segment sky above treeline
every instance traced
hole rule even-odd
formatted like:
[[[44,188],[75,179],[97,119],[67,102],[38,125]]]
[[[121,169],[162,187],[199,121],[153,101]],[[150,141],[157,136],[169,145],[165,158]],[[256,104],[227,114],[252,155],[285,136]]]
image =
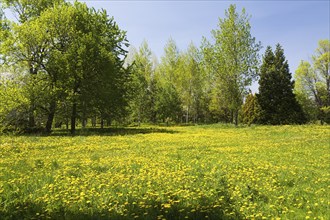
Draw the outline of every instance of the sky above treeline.
[[[165,1],[149,0],[145,1],[129,0],[124,1],[100,0],[80,0],[89,6],[98,9],[104,8],[109,15],[113,17],[121,29],[127,31],[127,37],[130,44],[137,48],[140,46],[143,40],[147,40],[148,44],[159,60],[163,53],[164,47],[169,38],[172,37],[180,50],[185,50],[192,41],[199,48],[203,36],[211,40],[211,30],[216,29],[219,19],[225,17],[225,10],[232,4],[236,4],[237,8],[240,13],[243,7],[251,17],[250,22],[252,29],[252,34],[256,39],[262,43],[261,55],[269,44],[273,49],[278,42],[282,45],[292,73],[294,73],[301,60],[310,60],[317,46],[320,39],[330,39],[330,0],[322,0],[286,1],[282,0],[272,1],[222,1],[218,0],[208,1],[189,1],[185,0],[177,1],[171,0]]]
[[[317,44],[320,39],[329,39],[330,33],[330,11],[330,4],[328,0],[320,1],[205,1],[137,1],[135,0],[127,1],[90,0],[85,2],[96,9],[105,8],[109,15],[114,17],[120,28],[127,31],[127,36],[131,45],[138,48],[144,39],[148,42],[149,46],[159,59],[163,54],[164,46],[171,36],[176,42],[180,50],[185,50],[191,41],[199,47],[203,36],[209,39],[211,38],[211,30],[217,28],[218,18],[224,18],[226,9],[232,4],[236,4],[238,10],[245,8],[247,12],[251,17],[252,34],[258,42],[260,40],[263,46],[262,54],[268,44],[274,48],[278,42],[284,47],[286,57],[289,62],[291,72],[293,73],[299,64],[300,60],[309,60],[317,47]]]

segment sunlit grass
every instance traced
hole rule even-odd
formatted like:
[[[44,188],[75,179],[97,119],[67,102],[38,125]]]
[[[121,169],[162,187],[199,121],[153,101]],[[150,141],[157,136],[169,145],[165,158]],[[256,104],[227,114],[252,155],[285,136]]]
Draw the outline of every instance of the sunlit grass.
[[[206,126],[176,127],[163,128],[115,129],[100,133],[85,132],[83,136],[74,137],[55,135],[47,137],[23,136],[0,136],[0,219],[17,219],[26,218],[43,219],[47,218],[58,219],[176,219],[274,219],[278,217],[284,219],[329,219],[330,197],[330,126],[263,126],[238,128],[220,125]]]

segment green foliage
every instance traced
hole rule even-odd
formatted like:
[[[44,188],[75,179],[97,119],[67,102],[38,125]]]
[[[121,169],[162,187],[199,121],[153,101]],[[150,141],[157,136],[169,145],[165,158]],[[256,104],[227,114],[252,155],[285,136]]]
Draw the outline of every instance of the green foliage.
[[[205,117],[202,112],[203,105],[201,103],[204,95],[205,81],[205,75],[201,67],[201,61],[200,52],[192,42],[188,47],[187,51],[180,54],[178,62],[178,72],[180,73],[177,78],[178,86],[178,91],[182,105],[181,108],[185,115],[185,120],[187,124],[190,121],[196,122],[201,120],[201,118]]]
[[[278,43],[274,54],[270,46],[266,49],[261,68],[261,73],[259,83],[259,93],[257,96],[258,102],[261,108],[260,122],[264,124],[300,124],[306,121],[304,114],[293,92],[294,83],[291,79],[291,75],[287,61],[285,59],[284,52],[281,46]]]
[[[219,96],[220,104],[234,113],[233,122],[238,123],[238,111],[243,103],[244,96],[247,94],[248,88],[257,77],[259,60],[258,53],[261,47],[260,45],[251,34],[251,27],[249,21],[249,17],[243,9],[240,15],[236,10],[236,5],[230,5],[229,9],[225,12],[226,18],[224,19],[219,19],[218,29],[212,31],[212,35],[214,40],[214,44],[206,44],[206,48],[204,50],[206,62],[211,62],[208,65],[213,73],[218,85],[212,88],[219,91],[212,93]]]
[[[48,1],[7,1],[8,5],[22,11],[17,11],[22,19],[21,23],[14,25],[12,32],[12,37],[5,42],[16,42],[12,44],[7,43],[6,55],[12,63],[19,63],[28,69],[32,78],[39,74],[46,82],[45,88],[30,96],[30,112],[29,116],[30,126],[35,126],[35,119],[38,108],[43,107],[47,114],[46,131],[50,132],[57,105],[61,106],[63,102],[72,107],[71,117],[72,133],[75,129],[75,122],[80,113],[85,117],[89,114],[97,114],[101,117],[115,118],[124,116],[127,103],[126,92],[128,84],[128,72],[122,68],[123,64],[123,58],[127,52],[122,48],[127,45],[126,34],[119,29],[113,18],[109,18],[105,11],[99,11],[89,8],[85,4],[77,2],[73,4],[56,1]],[[48,94],[44,97],[45,103],[41,106],[37,105],[37,95]],[[33,88],[39,88],[36,84]]]
[[[297,100],[302,107],[304,113],[306,117],[307,121],[314,122],[317,120],[318,120],[320,111],[315,101],[305,94],[297,91],[295,90],[294,92],[296,96]]]
[[[47,106],[52,96],[49,86],[48,76],[44,73],[41,73],[37,75],[31,75],[26,71],[25,67],[19,67],[11,68],[3,68],[1,74],[3,74],[1,85],[1,106],[4,106],[0,110],[1,118],[2,118],[0,123],[3,130],[12,131],[25,132],[40,131],[44,125],[48,112]],[[28,120],[30,116],[30,108],[32,104],[34,105],[33,113],[35,117],[35,126],[31,127],[29,124]],[[30,103],[32,99],[34,103]]]
[[[158,95],[157,108],[159,112],[158,118],[163,122],[167,121],[171,121],[180,122],[181,110],[181,102],[178,89],[180,86],[178,78],[180,74],[178,71],[179,63],[179,51],[175,42],[171,37],[164,48],[164,55],[161,59],[161,62],[157,69],[156,76],[159,80],[159,85],[160,87]]]
[[[169,83],[166,83],[162,85],[163,86],[159,89],[157,101],[158,117],[162,122],[167,122],[165,123],[172,122],[180,122],[181,108],[180,109],[181,103],[178,92],[175,87]]]
[[[19,106],[23,106],[20,116],[11,117],[11,123],[2,123],[3,128],[20,124],[21,130],[32,130],[42,128],[50,134],[54,119],[59,126],[65,122],[67,129],[71,124],[71,133],[75,132],[76,123],[81,122],[84,128],[90,118],[94,127],[99,119],[102,128],[105,122],[109,125],[113,122],[127,123],[138,122],[156,123],[161,122],[191,123],[210,122],[234,122],[237,126],[240,116],[244,123],[250,124],[259,122],[259,113],[262,123],[273,124],[304,123],[304,118],[292,92],[293,82],[282,50],[279,45],[274,54],[268,47],[261,70],[262,76],[260,81],[261,93],[258,99],[262,103],[260,112],[256,97],[247,96],[250,84],[258,78],[259,52],[261,46],[251,34],[250,17],[244,9],[239,13],[234,5],[230,5],[223,18],[219,18],[218,28],[212,31],[212,42],[204,38],[200,50],[192,42],[186,50],[180,51],[172,38],[166,43],[160,65],[145,40],[138,51],[127,54],[125,47],[129,47],[125,32],[120,30],[113,18],[109,17],[105,11],[87,7],[85,3],[60,0],[2,0],[2,8],[11,9],[18,20],[14,22],[7,21],[1,9],[0,14],[0,63],[10,68],[21,68],[19,73],[9,71],[9,75],[19,75],[22,82],[17,84],[18,79],[6,78],[1,91],[11,88],[22,90],[23,98],[19,98],[17,105],[12,104],[10,96],[2,95],[9,104],[8,109],[1,112],[3,118]],[[297,80],[295,94],[309,120],[320,119],[327,122],[327,108],[330,102],[329,83],[329,41],[323,39],[313,58],[313,66],[305,62],[298,68],[296,75]],[[24,118],[24,123],[16,123],[15,119]],[[243,100],[247,100],[243,107]]]
[[[15,131],[19,131],[23,130],[28,126],[26,118],[27,118],[27,112],[29,101],[26,93],[24,88],[26,77],[18,73],[14,74],[10,74],[8,70],[1,69],[0,76],[0,132],[6,130]]]
[[[3,3],[5,7],[12,9],[13,12],[18,15],[18,19],[19,23],[23,23],[38,17],[40,16],[42,12],[46,10],[46,9],[58,4],[61,4],[65,2],[64,0],[2,0]]]
[[[251,94],[247,95],[244,105],[242,107],[242,122],[249,125],[258,123],[259,122],[260,112],[261,111],[256,95]]]
[[[330,106],[330,74],[329,76],[330,62],[329,58],[330,56],[330,44],[329,40],[319,40],[319,46],[316,50],[316,54],[312,58],[312,63],[302,60],[295,73],[296,84],[295,85],[295,92],[297,95],[299,103],[301,104],[305,112],[308,116],[310,120],[327,120],[325,116],[326,115],[322,109]]]
[[[330,124],[330,106],[325,106],[321,108],[320,111],[321,111],[320,116],[321,120],[327,123],[328,124]]]
[[[138,52],[133,52],[136,54],[131,54],[132,58],[130,62],[133,63],[131,70],[132,73],[131,96],[130,106],[132,110],[132,119],[140,124],[142,121],[147,122],[156,122],[156,102],[155,104],[157,93],[157,81],[155,75],[156,64],[153,60],[152,52],[149,47],[145,40],[141,45]]]
[[[5,40],[9,38],[10,38],[10,23],[6,18],[1,7],[1,3],[0,6],[0,63],[2,66],[5,62],[5,54],[7,46],[6,44],[10,43],[9,42]]]

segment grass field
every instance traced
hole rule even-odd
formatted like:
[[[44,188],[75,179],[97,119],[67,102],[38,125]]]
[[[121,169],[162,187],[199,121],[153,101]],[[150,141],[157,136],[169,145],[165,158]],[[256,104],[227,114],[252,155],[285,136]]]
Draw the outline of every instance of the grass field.
[[[207,125],[209,126],[135,128],[105,129],[100,133],[95,130],[81,131],[80,136],[63,136],[59,132],[47,137],[25,136],[0,136],[0,219],[170,219],[330,219],[330,126],[264,126],[236,128],[228,125]]]

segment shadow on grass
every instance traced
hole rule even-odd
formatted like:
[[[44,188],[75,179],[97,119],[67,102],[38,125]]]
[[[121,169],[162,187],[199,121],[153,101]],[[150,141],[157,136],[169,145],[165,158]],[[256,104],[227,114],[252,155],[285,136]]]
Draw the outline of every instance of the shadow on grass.
[[[119,220],[142,219],[150,220],[161,219],[168,219],[172,220],[189,219],[197,220],[204,219],[224,220],[239,219],[244,219],[239,212],[231,209],[228,203],[221,206],[205,206],[209,201],[204,199],[198,207],[192,207],[194,206],[187,207],[181,204],[164,207],[164,205],[156,201],[149,203],[147,208],[142,208],[137,205],[130,204],[125,207],[129,211],[101,210],[95,210],[90,207],[88,208],[84,207],[86,211],[71,210],[63,206],[58,207],[50,212],[47,212],[46,206],[30,202],[16,204],[9,208],[8,212],[0,211],[1,219],[15,220],[18,219],[56,219],[60,220],[64,219],[69,220],[82,219],[95,220],[112,219]]]
[[[97,135],[102,136],[116,136],[133,135],[142,134],[161,133],[165,133],[172,134],[179,133],[179,131],[172,130],[164,128],[146,128],[126,127],[112,127],[108,128],[81,128],[77,129],[75,135],[73,136],[93,136]],[[64,129],[55,129],[51,134],[41,133],[43,132],[37,133],[29,133],[15,134],[18,136],[72,136],[68,130]]]
[[[246,219],[234,205],[235,201],[231,199],[227,182],[223,176],[216,180],[213,190],[214,194],[210,197],[201,195],[197,198],[188,198],[184,199],[176,194],[168,194],[167,201],[162,201],[157,197],[150,197],[146,200],[142,194],[137,198],[130,196],[126,196],[125,199],[103,202],[90,198],[86,198],[85,202],[90,199],[93,202],[87,203],[71,204],[67,207],[60,197],[55,201],[48,201],[48,204],[42,201],[38,203],[27,198],[23,200],[19,194],[15,199],[10,201],[6,206],[0,207],[0,219],[63,219],[73,220],[78,219],[90,219],[94,220],[112,219],[119,220],[142,219],[150,220],[161,219],[168,219],[172,220],[189,219],[197,220],[204,219],[224,220],[239,219]],[[177,187],[191,191],[198,190],[198,185],[187,187],[183,185]],[[0,196],[0,200],[6,205],[6,198]]]

